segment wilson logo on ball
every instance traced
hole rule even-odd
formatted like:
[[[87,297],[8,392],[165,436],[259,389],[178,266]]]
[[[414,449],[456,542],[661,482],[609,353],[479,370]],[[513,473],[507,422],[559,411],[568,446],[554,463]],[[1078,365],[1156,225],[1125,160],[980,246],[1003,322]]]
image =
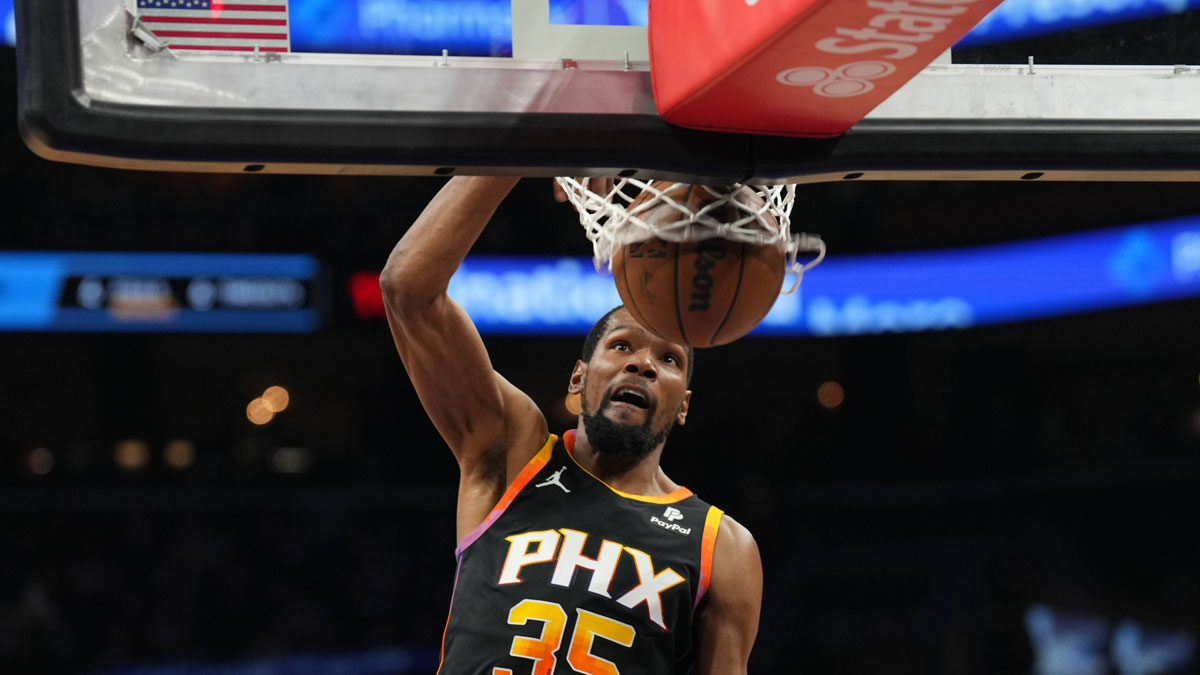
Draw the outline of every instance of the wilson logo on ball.
[[[689,311],[706,311],[710,310],[711,293],[714,281],[710,272],[717,262],[725,257],[726,253],[724,245],[721,241],[710,239],[698,242],[696,246],[696,253],[694,265],[695,272],[692,278]]]
[[[814,93],[821,96],[838,98],[858,96],[874,90],[875,84],[871,81],[889,76],[897,70],[896,65],[882,61],[861,61],[842,65],[832,69],[819,66],[804,66],[787,69],[777,74],[776,80],[783,85],[802,87],[813,87]]]

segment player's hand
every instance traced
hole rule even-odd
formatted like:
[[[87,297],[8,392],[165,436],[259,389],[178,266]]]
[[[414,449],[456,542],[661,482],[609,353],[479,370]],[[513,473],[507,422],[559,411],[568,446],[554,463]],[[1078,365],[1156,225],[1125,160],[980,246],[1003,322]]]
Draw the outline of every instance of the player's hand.
[[[615,178],[601,178],[591,177],[587,185],[590,190],[602,195],[607,195],[613,188],[615,184]],[[568,197],[566,192],[556,179],[553,183],[553,190],[555,201],[561,203],[568,201]],[[575,177],[575,179],[581,183],[588,179],[588,177]]]

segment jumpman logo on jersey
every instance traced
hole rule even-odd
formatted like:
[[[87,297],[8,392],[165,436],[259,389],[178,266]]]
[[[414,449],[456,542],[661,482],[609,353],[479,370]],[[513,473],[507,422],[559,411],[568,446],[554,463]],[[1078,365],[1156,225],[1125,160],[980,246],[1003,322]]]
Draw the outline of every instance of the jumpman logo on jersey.
[[[569,493],[570,491],[567,487],[560,482],[560,477],[567,467],[565,465],[555,472],[545,481],[534,486],[539,488],[551,485],[555,485],[561,488],[564,492]]]

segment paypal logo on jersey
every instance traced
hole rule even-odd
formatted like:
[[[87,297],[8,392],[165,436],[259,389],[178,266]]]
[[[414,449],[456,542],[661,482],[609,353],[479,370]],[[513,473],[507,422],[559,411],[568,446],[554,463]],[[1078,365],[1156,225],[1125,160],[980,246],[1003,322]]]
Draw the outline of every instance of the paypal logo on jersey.
[[[665,529],[685,536],[691,534],[692,528],[688,527],[684,527],[673,522],[684,518],[683,513],[674,507],[666,507],[663,516],[666,520],[665,521],[656,516],[650,516],[650,522]]]

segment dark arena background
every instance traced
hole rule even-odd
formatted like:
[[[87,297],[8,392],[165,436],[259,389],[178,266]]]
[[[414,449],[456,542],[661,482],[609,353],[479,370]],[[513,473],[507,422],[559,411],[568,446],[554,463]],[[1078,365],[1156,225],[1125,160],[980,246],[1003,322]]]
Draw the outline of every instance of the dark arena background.
[[[453,579],[455,462],[425,416],[404,374],[373,291],[387,253],[441,184],[436,179],[150,173],[54,164],[33,156],[17,135],[14,50],[0,47],[4,196],[0,255],[76,252],[295,253],[313,257],[320,268],[303,286],[320,323],[312,332],[198,332],[30,329],[3,323],[22,311],[16,257],[0,260],[0,673],[433,673]],[[1200,298],[1156,297],[1148,281],[1122,306],[939,330],[850,329],[825,336],[756,336],[697,354],[692,415],[671,437],[663,459],[666,472],[749,527],[762,550],[766,590],[752,673],[1133,675],[1196,672],[1200,612]],[[998,250],[1016,242],[1144,226],[1200,214],[1200,189],[1193,183],[847,183],[800,186],[794,221],[827,241],[830,259],[912,251]],[[475,254],[581,256],[591,253],[570,206],[552,202],[550,180],[521,182],[474,249]],[[583,334],[487,334],[496,369],[536,398],[557,431],[573,424],[561,402]],[[1124,41],[1124,62],[1199,63],[1196,11],[1107,27],[1081,29],[1069,50]],[[1033,294],[1060,286],[1071,259],[1044,267],[987,267],[1009,288]],[[1033,49],[1053,63],[1053,47],[1030,40],[961,50],[956,61],[1022,63]],[[1136,255],[1114,264],[1126,280],[1194,273],[1200,249],[1176,252],[1173,269]],[[87,278],[71,278],[59,303],[87,305]],[[1156,52],[1168,27],[1178,36],[1169,57]]]

